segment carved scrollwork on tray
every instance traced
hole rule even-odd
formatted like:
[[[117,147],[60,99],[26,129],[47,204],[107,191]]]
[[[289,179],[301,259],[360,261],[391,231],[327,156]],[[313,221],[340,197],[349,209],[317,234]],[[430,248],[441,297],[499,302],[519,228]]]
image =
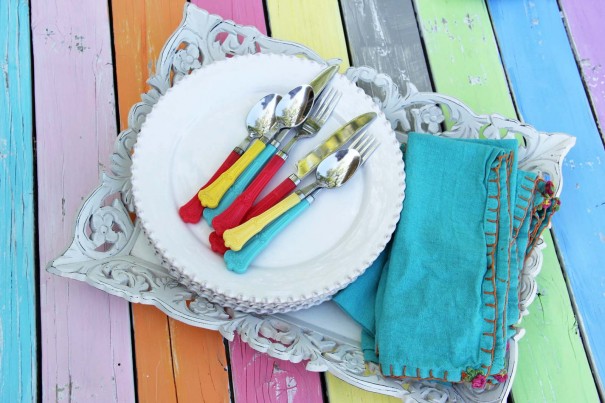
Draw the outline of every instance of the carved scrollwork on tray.
[[[133,302],[155,305],[173,318],[192,325],[220,331],[223,336],[232,341],[236,333],[253,348],[277,358],[297,362],[306,361],[306,368],[311,371],[328,371],[350,383],[367,390],[399,397],[408,396],[420,401],[462,401],[469,400],[489,402],[504,398],[509,393],[512,375],[507,383],[479,391],[464,384],[456,385],[384,377],[375,365],[365,363],[359,345],[339,341],[318,331],[303,328],[271,315],[259,316],[225,309],[192,291],[178,281],[154,256],[151,245],[143,240],[140,227],[131,217],[134,211],[131,180],[132,149],[145,118],[160,98],[173,85],[195,70],[209,63],[237,55],[264,52],[303,56],[322,63],[329,63],[304,46],[267,37],[254,28],[239,26],[187,3],[182,23],[164,46],[154,74],[148,81],[150,89],[131,110],[128,118],[129,126],[117,138],[111,160],[111,170],[103,175],[99,185],[83,204],[77,216],[73,242],[62,255],[49,264],[48,270],[53,273],[86,282],[95,287]],[[524,141],[520,150],[520,167],[546,175],[555,183],[558,194],[562,187],[561,167],[563,158],[574,143],[574,139],[563,134],[540,133],[530,126],[496,115],[476,115],[460,101],[442,94],[421,92],[407,79],[404,89],[399,89],[388,76],[368,67],[353,67],[345,75],[373,96],[402,141],[406,141],[406,132],[417,131],[458,138],[513,138],[518,135]],[[525,315],[538,290],[535,279],[541,267],[544,242],[540,242],[526,262],[521,275],[521,309]],[[511,343],[508,369],[514,373],[517,337]],[[144,259],[134,252],[136,248],[149,251]]]

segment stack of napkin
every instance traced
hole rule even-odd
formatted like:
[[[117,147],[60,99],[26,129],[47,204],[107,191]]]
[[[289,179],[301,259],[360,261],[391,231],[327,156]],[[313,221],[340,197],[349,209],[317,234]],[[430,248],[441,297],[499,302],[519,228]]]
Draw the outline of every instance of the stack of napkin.
[[[449,139],[425,134],[411,133],[404,151],[406,175],[406,195],[399,223],[390,245],[359,279],[335,296],[334,301],[363,327],[362,346],[366,360],[377,362],[385,375],[390,376],[454,382],[467,381],[480,388],[488,382],[496,383],[506,380],[505,361],[507,341],[515,332],[514,326],[519,320],[519,277],[524,261],[559,205],[558,199],[553,198],[552,184],[543,180],[533,173],[517,169],[517,140],[481,140]]]

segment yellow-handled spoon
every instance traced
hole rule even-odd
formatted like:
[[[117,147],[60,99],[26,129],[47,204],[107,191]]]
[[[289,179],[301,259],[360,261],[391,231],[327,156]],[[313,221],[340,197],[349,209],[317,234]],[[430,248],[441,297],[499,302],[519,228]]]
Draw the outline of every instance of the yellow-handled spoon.
[[[234,251],[238,251],[256,234],[280,216],[299,203],[308,196],[314,196],[321,188],[334,188],[339,187],[348,181],[358,168],[361,162],[361,157],[359,152],[355,149],[350,148],[336,151],[321,162],[317,168],[316,173],[316,181],[310,185],[293,193],[271,208],[258,216],[252,218],[239,226],[228,230],[224,232],[223,237],[226,246],[230,248]]]
[[[282,130],[300,126],[304,121],[313,105],[314,95],[312,88],[306,84],[293,89],[284,96],[275,107],[274,113],[269,119],[265,117],[260,121],[251,119],[247,121],[248,131],[256,137],[242,156],[226,171],[207,187],[201,190],[198,194],[201,204],[205,207],[216,208],[224,195],[244,171],[261,153],[274,136]],[[260,130],[262,130],[262,136],[258,140]],[[255,172],[260,171],[261,165]],[[268,126],[269,122],[273,126]]]

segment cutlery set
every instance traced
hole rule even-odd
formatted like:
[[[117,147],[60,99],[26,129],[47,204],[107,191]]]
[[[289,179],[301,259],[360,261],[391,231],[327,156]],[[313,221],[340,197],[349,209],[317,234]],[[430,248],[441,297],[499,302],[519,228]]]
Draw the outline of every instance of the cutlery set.
[[[299,140],[314,137],[323,127],[338,104],[341,94],[335,88],[327,88],[330,81],[337,71],[339,66],[330,66],[324,70],[307,85],[298,86],[283,96],[269,93],[252,107],[246,119],[248,135],[228,156],[210,179],[179,211],[180,218],[187,223],[197,223],[203,218],[214,229],[209,238],[212,250],[224,256],[228,269],[238,273],[245,272],[255,257],[293,220],[310,206],[321,188],[331,189],[344,185],[367,160],[378,146],[378,142],[365,132],[377,115],[372,112],[359,115],[338,129],[296,164],[297,170],[260,201],[254,204],[260,194],[284,164],[292,149]],[[296,191],[300,182],[315,170],[316,182]],[[289,136],[290,140],[280,147]]]

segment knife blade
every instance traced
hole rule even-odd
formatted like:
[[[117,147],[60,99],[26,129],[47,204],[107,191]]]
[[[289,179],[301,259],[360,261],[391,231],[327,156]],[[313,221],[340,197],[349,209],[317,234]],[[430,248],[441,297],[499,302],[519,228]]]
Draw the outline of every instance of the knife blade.
[[[315,98],[318,98],[323,90],[325,89],[327,85],[334,76],[339,69],[339,65],[332,65],[322,70],[309,84],[313,90]]]
[[[342,147],[357,134],[365,130],[374,121],[377,116],[375,112],[369,112],[358,116],[339,128],[322,143],[297,162],[297,171],[284,180],[268,194],[248,211],[242,221],[243,222],[262,213],[270,208],[281,200],[288,194],[295,189],[299,182],[313,171],[325,157]]]
[[[296,163],[297,169],[296,176],[299,182],[315,169],[324,158],[344,145],[356,134],[363,130],[374,121],[377,115],[373,112],[369,112],[358,116],[347,123],[338,129],[323,142]]]

